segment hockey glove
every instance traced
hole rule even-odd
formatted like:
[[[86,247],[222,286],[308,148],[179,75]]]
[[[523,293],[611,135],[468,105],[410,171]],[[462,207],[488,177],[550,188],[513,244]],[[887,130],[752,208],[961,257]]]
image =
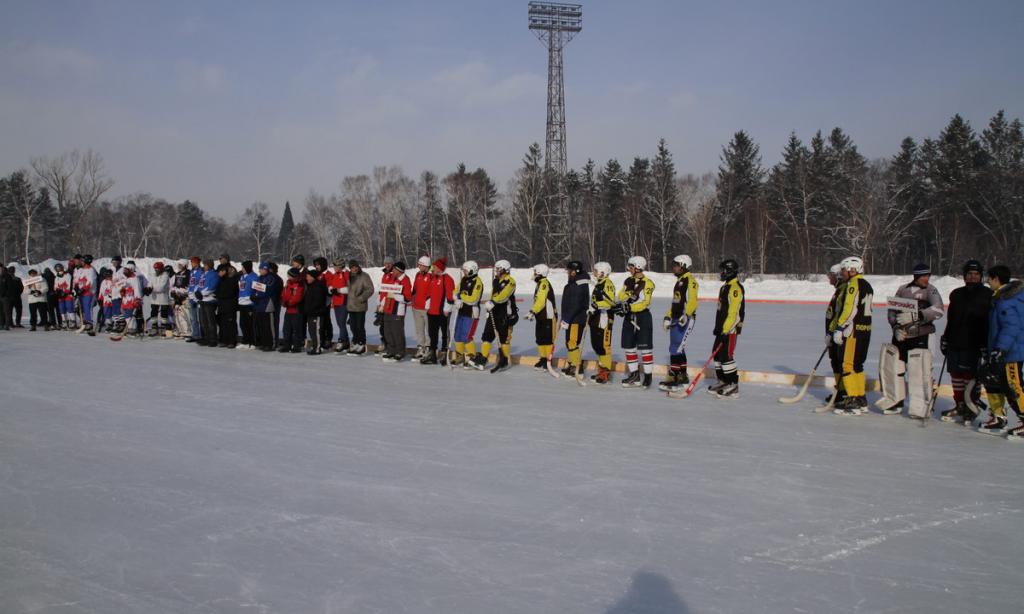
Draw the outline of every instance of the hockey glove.
[[[1005,362],[1005,354],[1003,350],[996,349],[989,351],[988,358],[988,362],[991,364],[1001,364]]]
[[[832,333],[832,342],[836,345],[841,345],[844,340],[844,336],[842,330],[837,330]]]
[[[672,326],[672,322],[671,318],[667,317],[666,316],[663,320],[663,327],[666,331],[670,330]]]
[[[826,346],[830,347],[833,343],[833,337],[832,333],[827,332],[826,335]]]
[[[150,287],[148,287],[143,290],[143,294],[146,296],[148,296],[152,294],[152,288]]]
[[[560,321],[559,323],[559,327],[563,330],[567,330],[569,328],[569,324],[568,323],[564,321]]]
[[[452,303],[445,303],[442,308],[442,313],[446,316],[450,314],[453,306]]]
[[[524,316],[527,321],[534,321],[535,317],[535,315],[532,311],[528,311]]]
[[[907,331],[899,328],[894,331],[894,336],[897,342],[901,342],[907,340]]]
[[[202,302],[203,300],[202,292],[200,291],[196,291],[194,295],[196,302]]]
[[[373,322],[373,326],[379,327],[382,323],[382,316],[381,312],[377,311],[375,314]]]
[[[454,302],[454,309],[457,310],[461,309],[463,305],[463,301],[460,299],[456,299]]]
[[[942,355],[946,356],[948,352],[948,341],[943,335],[940,339],[940,350]]]
[[[491,301],[485,301],[482,305],[483,310],[485,313],[489,313],[493,308],[495,304]]]
[[[911,324],[915,322],[919,319],[919,315],[917,311],[910,312],[901,312],[897,313],[896,318],[897,323],[901,325],[907,325]]]

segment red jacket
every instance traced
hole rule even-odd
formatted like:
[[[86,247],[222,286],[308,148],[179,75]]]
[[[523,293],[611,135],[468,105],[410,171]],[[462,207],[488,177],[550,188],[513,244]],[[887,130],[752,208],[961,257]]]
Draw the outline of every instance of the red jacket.
[[[425,310],[428,298],[431,275],[426,272],[417,271],[413,283],[413,308],[417,310]]]
[[[281,294],[281,303],[286,309],[286,314],[296,314],[300,313],[300,308],[303,302],[303,298],[305,290],[305,284],[301,281],[297,279],[289,279]]]
[[[326,283],[331,300],[331,307],[345,306],[347,299],[347,288],[350,273],[347,271],[341,271],[333,272],[329,270],[324,274]]]
[[[389,276],[390,280],[383,283],[397,284],[401,285],[402,289],[401,294],[396,297],[395,295],[382,293],[384,298],[381,304],[383,314],[405,316],[406,306],[412,299],[412,287],[408,277],[403,272],[402,274]]]
[[[393,272],[382,272],[381,285],[386,284],[392,283],[394,280]],[[383,310],[383,305],[386,299],[386,293],[382,292],[378,292],[378,310],[381,311]]]
[[[455,284],[454,279],[445,272],[441,272],[428,275],[427,306],[428,314],[433,315],[441,315],[445,303],[453,303],[454,300],[453,295]]]

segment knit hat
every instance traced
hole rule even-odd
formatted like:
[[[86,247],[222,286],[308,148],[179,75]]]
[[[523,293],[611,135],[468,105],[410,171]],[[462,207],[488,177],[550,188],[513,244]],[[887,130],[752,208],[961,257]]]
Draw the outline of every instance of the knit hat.
[[[361,267],[359,261],[355,259],[351,259],[348,263],[349,268],[356,267]]]
[[[301,265],[305,265],[305,260],[303,255],[301,254],[297,254],[291,259],[293,262],[297,262]]]
[[[164,268],[164,264],[160,261],[158,261],[153,264],[153,269],[158,272],[162,270]]]
[[[270,270],[269,263],[264,261],[260,263],[258,268],[261,270]]]
[[[314,266],[310,266],[305,269],[305,273],[315,279],[319,277],[320,273]]]
[[[300,271],[298,268],[292,267],[288,269],[287,275],[292,278],[298,278],[300,275]]]
[[[122,260],[122,258],[118,255],[116,255],[111,258],[112,263],[113,262],[121,262]]]
[[[180,259],[176,261],[176,265],[180,267],[187,267],[188,263],[189,262],[183,259]]]
[[[333,266],[338,268],[342,268],[345,267],[346,263],[344,259],[340,258],[335,258],[333,261]]]
[[[419,258],[416,265],[420,265],[429,267],[431,263],[430,259],[428,256],[424,255]]]
[[[927,264],[919,263],[914,266],[912,273],[915,278],[925,276],[931,274],[930,268]]]
[[[405,271],[406,267],[404,261],[399,260],[393,264],[393,268],[400,271]]]
[[[434,269],[439,272],[443,272],[446,268],[447,262],[447,257],[442,257],[438,259],[433,263]]]
[[[92,255],[88,254],[82,257],[83,262],[87,264],[91,264],[93,260],[93,259]]]

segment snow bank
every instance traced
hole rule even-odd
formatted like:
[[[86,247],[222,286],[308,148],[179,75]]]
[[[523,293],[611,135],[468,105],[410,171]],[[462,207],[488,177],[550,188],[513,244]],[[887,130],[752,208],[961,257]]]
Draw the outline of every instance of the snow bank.
[[[741,278],[749,301],[806,302],[824,302],[830,299],[833,291],[824,276],[812,276],[807,279],[795,279],[782,275],[754,275]],[[910,281],[912,276],[868,275],[867,279],[875,291],[875,304],[884,303],[885,297],[895,295],[897,288]],[[648,277],[655,283],[655,298],[671,298],[674,276],[669,273],[648,273]],[[699,295],[701,299],[716,300],[721,284],[715,275],[698,275],[700,286]],[[531,294],[535,288],[531,269],[517,268],[512,271],[519,294]],[[931,282],[940,292],[943,297],[948,297],[951,291],[962,284],[961,278],[946,276],[933,276]],[[167,258],[133,258],[138,268],[147,277],[153,276],[153,264],[158,261],[174,264],[175,260]],[[40,263],[29,266],[12,263],[20,277],[27,278],[29,269],[35,268],[41,271],[62,261],[48,259]],[[548,278],[558,294],[568,279],[565,269],[552,269]],[[382,272],[380,267],[364,269],[377,286],[380,282]],[[629,273],[617,272],[610,276],[618,288]],[[95,269],[110,265],[110,258],[96,258],[93,263]],[[485,281],[490,281],[492,274],[491,269],[481,269],[480,274]],[[458,269],[449,268],[448,272],[458,281],[461,275]],[[284,280],[288,266],[286,262],[280,267],[279,274]],[[241,269],[240,262],[234,262],[235,267]],[[414,268],[408,272],[414,274]]]

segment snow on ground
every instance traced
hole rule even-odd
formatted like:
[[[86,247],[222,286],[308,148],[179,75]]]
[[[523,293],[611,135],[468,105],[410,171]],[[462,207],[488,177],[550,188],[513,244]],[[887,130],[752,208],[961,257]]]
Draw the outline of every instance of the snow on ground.
[[[823,275],[800,279],[794,276],[776,275],[742,276],[741,278],[747,293],[747,299],[790,302],[797,301],[829,301],[833,290]],[[911,276],[883,276],[867,275],[867,279],[875,289],[875,304],[884,304],[886,297],[895,295],[897,289],[912,280]],[[661,298],[671,298],[675,277],[669,273],[647,273],[655,285],[655,296]],[[701,299],[716,300],[721,283],[715,275],[698,275],[700,284],[699,295]],[[534,287],[532,269],[518,268],[512,271],[519,293],[532,294]],[[947,301],[950,292],[963,283],[959,277],[934,276],[931,281]],[[153,276],[152,264],[159,260],[165,263],[174,263],[172,258],[134,258],[137,265],[146,276]],[[62,261],[49,259],[38,264],[29,266],[12,263],[20,277],[27,277],[27,271],[34,267],[41,271]],[[559,294],[568,278],[564,269],[552,269],[548,279]],[[480,274],[485,283],[485,293],[489,294],[492,269],[481,269]],[[365,268],[377,286],[380,282],[381,267]],[[628,273],[618,271],[611,276],[618,289]],[[98,258],[92,263],[96,270],[109,265],[109,258]],[[453,265],[447,270],[457,281],[460,277],[459,265]],[[278,274],[284,279],[288,266],[283,263]],[[408,262],[409,274],[414,274],[415,269],[414,262]],[[240,263],[236,262],[236,267],[240,268]]]
[[[1024,447],[935,421],[923,429],[909,419],[876,415],[847,418],[811,413],[812,401],[784,407],[774,400],[792,389],[744,385],[742,402],[721,402],[703,394],[681,402],[657,393],[577,385],[518,367],[502,375],[382,363],[371,358],[290,356],[205,348],[164,340],[111,342],[65,333],[0,333],[0,611],[7,613],[353,612],[648,613],[757,612],[1019,612],[1024,487],[1019,476]]]

